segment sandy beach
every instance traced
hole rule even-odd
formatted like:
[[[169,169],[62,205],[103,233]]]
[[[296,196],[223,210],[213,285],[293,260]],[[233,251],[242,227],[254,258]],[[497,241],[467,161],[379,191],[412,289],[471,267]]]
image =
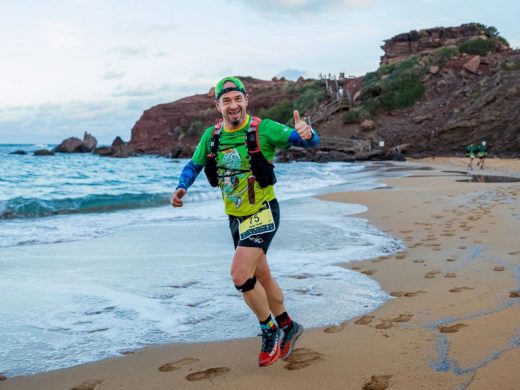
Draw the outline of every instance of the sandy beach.
[[[473,182],[465,174],[467,160],[460,158],[435,158],[396,163],[399,168],[410,169],[410,177],[385,180],[387,189],[330,194],[320,197],[325,200],[364,204],[369,210],[359,215],[381,230],[403,241],[408,249],[388,256],[349,263],[347,258],[342,266],[365,274],[376,280],[393,298],[374,312],[334,326],[306,330],[291,358],[266,368],[257,367],[257,356],[260,342],[258,338],[199,344],[174,344],[147,348],[116,358],[37,375],[16,377],[0,382],[0,390],[64,390],[261,389],[362,389],[367,390],[398,389],[518,389],[520,378],[519,364],[520,356],[520,182],[500,182],[481,178]],[[520,177],[520,160],[488,159],[485,170],[473,173]]]

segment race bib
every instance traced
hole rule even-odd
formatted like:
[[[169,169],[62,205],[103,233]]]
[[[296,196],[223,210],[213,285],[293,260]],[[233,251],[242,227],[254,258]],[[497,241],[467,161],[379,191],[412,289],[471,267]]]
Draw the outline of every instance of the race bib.
[[[251,236],[270,232],[275,231],[276,228],[274,220],[269,204],[266,201],[258,212],[247,218],[241,221],[239,225],[239,236],[241,240],[246,239]]]

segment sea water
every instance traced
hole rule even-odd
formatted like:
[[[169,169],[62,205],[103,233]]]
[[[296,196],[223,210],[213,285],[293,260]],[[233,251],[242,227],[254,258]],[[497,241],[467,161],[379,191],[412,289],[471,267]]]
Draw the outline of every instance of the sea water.
[[[9,154],[15,150],[34,150],[42,145],[0,145],[0,366],[0,372],[9,376],[41,372],[111,357],[148,345],[175,342],[198,342],[255,336],[259,330],[256,320],[234,288],[229,275],[233,247],[218,190],[212,189],[202,175],[190,189],[183,208],[173,209],[168,202],[186,161],[150,156],[121,159],[104,158],[88,154],[61,154],[45,157]],[[325,192],[384,188],[383,177],[402,174],[384,166],[341,163],[298,163],[277,164],[277,193],[281,208],[281,225],[267,256],[273,273],[283,288],[290,313],[307,328],[335,324],[373,310],[390,298],[376,282],[362,274],[337,266],[338,262],[348,262],[392,253],[404,247],[402,243],[354,216],[366,208],[360,205],[321,201],[311,196]]]

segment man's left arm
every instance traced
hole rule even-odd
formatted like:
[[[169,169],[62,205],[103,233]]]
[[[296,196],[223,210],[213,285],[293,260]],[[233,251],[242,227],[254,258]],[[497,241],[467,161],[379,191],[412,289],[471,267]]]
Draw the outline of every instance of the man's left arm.
[[[300,118],[299,112],[296,109],[293,114],[294,115],[295,129],[289,136],[288,142],[291,146],[304,147],[314,147],[319,145],[319,137],[316,131],[311,128],[305,121]]]

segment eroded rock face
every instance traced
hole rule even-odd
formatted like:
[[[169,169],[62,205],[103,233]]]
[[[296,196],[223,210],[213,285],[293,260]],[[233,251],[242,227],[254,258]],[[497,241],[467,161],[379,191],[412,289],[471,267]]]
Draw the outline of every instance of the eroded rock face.
[[[474,23],[457,27],[442,27],[412,31],[394,36],[390,39],[383,41],[386,43],[381,47],[385,53],[381,60],[381,64],[390,64],[402,61],[411,55],[435,50],[443,46],[456,46],[463,42],[472,39],[479,38],[488,39],[483,29]]]

